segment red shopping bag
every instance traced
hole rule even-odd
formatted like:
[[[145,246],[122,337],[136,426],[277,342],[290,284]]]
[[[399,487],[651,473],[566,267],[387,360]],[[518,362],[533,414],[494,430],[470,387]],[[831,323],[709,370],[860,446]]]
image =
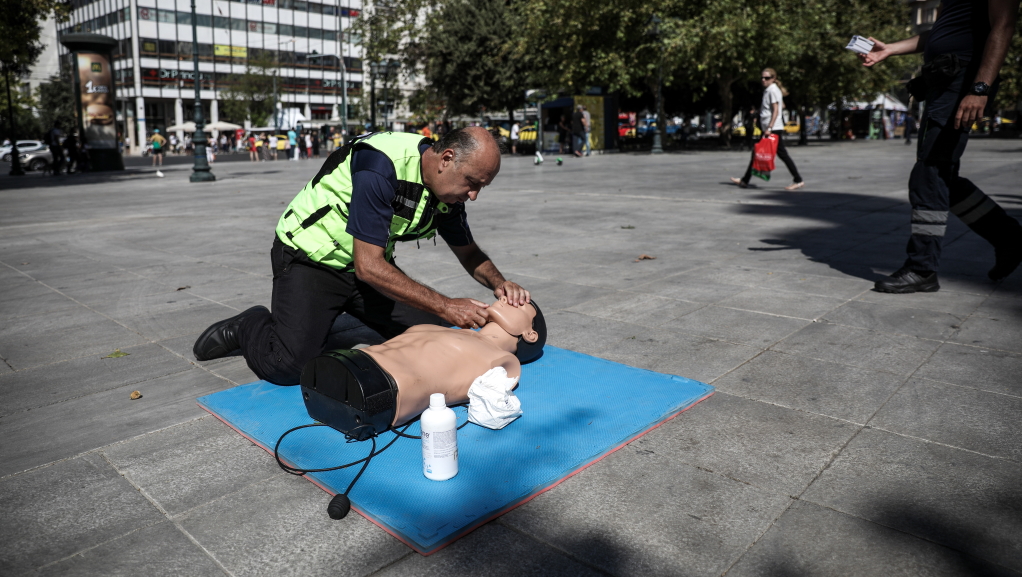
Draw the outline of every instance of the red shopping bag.
[[[770,179],[770,173],[775,169],[775,159],[779,137],[775,134],[771,134],[761,139],[756,145],[754,149],[754,158],[752,166],[752,174],[767,181]]]

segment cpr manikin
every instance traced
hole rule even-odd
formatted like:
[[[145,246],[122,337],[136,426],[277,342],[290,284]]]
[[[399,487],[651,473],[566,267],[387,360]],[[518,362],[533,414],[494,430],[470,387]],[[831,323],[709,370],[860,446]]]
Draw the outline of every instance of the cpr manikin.
[[[382,432],[392,426],[399,426],[416,417],[428,407],[431,393],[443,393],[449,406],[469,401],[469,389],[476,380],[494,368],[503,368],[509,378],[519,378],[522,364],[535,359],[541,354],[546,337],[546,328],[542,313],[534,302],[515,308],[503,297],[487,309],[487,323],[478,331],[446,328],[433,325],[418,325],[383,343],[358,350],[331,351],[313,360],[303,370],[301,382],[305,403],[312,418],[357,437]]]

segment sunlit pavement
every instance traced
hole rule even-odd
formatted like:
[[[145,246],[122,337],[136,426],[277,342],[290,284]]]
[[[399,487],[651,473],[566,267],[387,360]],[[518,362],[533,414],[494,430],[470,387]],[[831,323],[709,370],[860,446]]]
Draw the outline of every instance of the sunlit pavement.
[[[198,408],[195,397],[255,380],[241,357],[198,363],[191,356],[192,341],[208,324],[270,299],[269,249],[276,220],[290,198],[319,170],[320,162],[217,163],[215,184],[189,184],[187,165],[136,168],[114,175],[0,177],[0,493],[0,574],[109,575],[993,575],[1022,570],[1022,270],[997,285],[987,280],[993,249],[952,217],[937,294],[891,295],[871,291],[873,281],[901,266],[909,224],[906,184],[914,151],[899,141],[791,146],[791,154],[809,185],[792,193],[782,164],[770,182],[742,191],[727,180],[744,172],[748,153],[610,154],[534,165],[531,157],[505,157],[500,175],[468,209],[474,235],[505,275],[530,289],[545,309],[551,344],[623,363],[709,382],[717,394],[616,453],[430,557],[422,557],[358,514],[331,522],[323,490],[279,470],[272,457]],[[1022,140],[973,140],[961,171],[1017,217],[1022,217]],[[450,296],[492,297],[465,274],[449,251],[426,242],[400,245],[397,262],[410,275]],[[622,382],[620,403],[643,395]]]

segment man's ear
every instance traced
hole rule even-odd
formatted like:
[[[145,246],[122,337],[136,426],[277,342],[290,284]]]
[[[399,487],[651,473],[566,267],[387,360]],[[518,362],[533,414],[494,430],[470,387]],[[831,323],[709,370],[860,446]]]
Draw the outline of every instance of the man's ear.
[[[533,329],[530,329],[522,334],[522,337],[526,342],[533,343],[537,342],[538,338],[538,332]]]
[[[453,164],[455,156],[454,150],[449,149],[445,149],[441,154],[441,159],[440,166],[441,170],[442,170]]]

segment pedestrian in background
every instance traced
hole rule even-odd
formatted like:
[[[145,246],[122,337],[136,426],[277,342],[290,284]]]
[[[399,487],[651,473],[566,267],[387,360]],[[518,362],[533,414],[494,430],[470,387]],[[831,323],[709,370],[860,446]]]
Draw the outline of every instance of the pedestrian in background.
[[[269,137],[269,160],[277,160],[277,155],[279,140],[277,136],[271,134]]]
[[[65,138],[63,146],[68,159],[67,166],[67,174],[72,174],[80,169],[80,158],[76,132],[72,132]]]
[[[781,159],[793,177],[793,183],[785,187],[786,190],[795,190],[804,187],[805,183],[799,173],[784,144],[783,136],[783,97],[786,92],[780,83],[775,70],[771,68],[765,68],[761,75],[761,81],[764,86],[764,92],[760,109],[760,125],[764,139],[772,134],[777,133],[777,157]],[[742,188],[747,188],[752,174],[752,167],[755,156],[754,149],[747,170],[741,179],[732,177],[731,181]]]
[[[565,153],[566,144],[568,144],[568,136],[570,133],[570,128],[567,124],[566,117],[567,113],[562,112],[561,116],[558,123],[558,137],[559,153],[561,154]],[[570,152],[570,143],[568,146]]]
[[[988,278],[996,281],[1008,276],[1022,263],[1022,225],[969,180],[959,176],[960,161],[966,147],[971,126],[982,117],[989,104],[1014,32],[1020,0],[943,0],[935,23],[928,33],[889,44],[870,38],[874,43],[871,53],[859,55],[865,66],[873,66],[891,56],[924,52],[922,74],[926,105],[922,119],[915,164],[909,177],[909,198],[912,208],[911,231],[905,264],[889,277],[875,283],[876,291],[892,293],[934,292],[940,289],[937,275],[948,213],[952,213],[995,248],[995,264],[988,272]]]
[[[314,158],[320,158],[320,145],[319,130],[313,132],[312,137],[312,152]]]
[[[756,110],[755,106],[750,106],[748,111],[745,116],[743,125],[745,132],[745,137],[743,143],[743,148],[747,146],[750,151],[754,149],[755,139],[755,120]]]
[[[572,151],[576,157],[582,157],[582,151],[586,134],[585,119],[583,112],[583,107],[580,103],[576,108],[575,112],[572,117],[571,125],[573,150]]]
[[[591,156],[591,149],[592,145],[591,140],[592,126],[591,115],[586,106],[581,104],[584,119],[585,137],[585,156]]]
[[[153,159],[152,166],[162,166],[163,162],[163,158],[167,142],[166,138],[161,135],[159,129],[155,129],[153,135],[150,139],[150,143],[152,147],[152,153]]]
[[[61,146],[62,132],[55,124],[52,129],[46,134],[46,141],[52,157],[52,162],[51,169],[54,176],[59,175],[62,169],[64,162],[64,152]]]
[[[520,126],[518,121],[515,121],[512,125],[510,130],[511,150],[512,155],[517,155],[517,145],[519,140]]]
[[[906,145],[910,145],[912,135],[916,130],[916,120],[912,111],[907,111],[904,121],[904,136]]]
[[[248,138],[246,139],[247,147],[249,152],[250,160],[253,162],[259,162],[258,153],[258,149],[256,145],[256,139],[253,134],[249,134]]]

